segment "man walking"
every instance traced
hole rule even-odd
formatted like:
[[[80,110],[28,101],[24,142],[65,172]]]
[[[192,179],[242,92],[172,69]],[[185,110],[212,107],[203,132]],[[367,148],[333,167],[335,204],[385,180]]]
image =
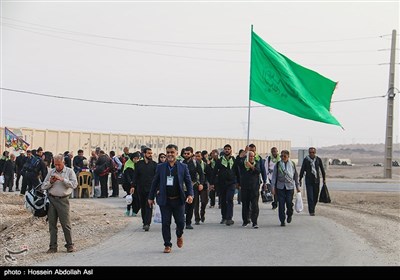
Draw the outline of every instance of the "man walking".
[[[278,153],[278,149],[276,147],[272,147],[274,148],[271,148],[271,153],[266,159],[265,163],[265,167],[267,174],[267,188],[270,192],[271,190],[271,183],[273,171],[276,163],[280,161],[280,157]],[[276,192],[274,196],[273,194],[272,210],[276,209],[278,205],[278,199],[277,194]]]
[[[293,202],[292,204],[295,186],[298,192],[300,192],[298,178],[298,174],[295,165],[289,158],[289,151],[285,150],[281,150],[281,160],[275,165],[272,178],[272,192],[274,195],[277,191],[278,201],[278,205],[279,219],[281,223],[281,226],[285,226],[285,203],[287,209],[286,213],[287,217],[286,222],[291,224],[293,212]]]
[[[238,170],[235,164],[235,159],[232,155],[232,147],[227,143],[224,147],[224,154],[221,158],[217,160],[214,168],[213,175],[212,183],[210,187],[213,188],[217,177],[220,190],[219,191],[219,198],[221,202],[221,211],[222,219],[220,224],[225,224],[229,226],[234,224],[233,217],[233,199],[235,191],[235,188],[237,181],[236,175]]]
[[[16,191],[20,191],[19,186],[21,184],[19,184],[22,173],[22,169],[27,159],[27,158],[25,155],[25,151],[21,151],[19,156],[17,157],[16,158],[15,165],[16,163],[16,173],[17,177],[16,180]]]
[[[192,183],[187,165],[177,161],[178,151],[178,147],[170,143],[166,148],[167,162],[159,164],[157,167],[156,173],[149,193],[148,202],[151,207],[154,203],[154,199],[158,190],[157,202],[160,207],[162,220],[162,233],[164,241],[164,253],[170,253],[172,245],[171,240],[171,227],[172,214],[174,217],[176,225],[177,245],[180,249],[183,245],[183,231],[185,223],[184,219],[185,209],[185,202],[191,204],[193,201],[193,188]]]
[[[242,206],[242,216],[243,222],[242,226],[247,227],[249,220],[249,216],[251,216],[252,226],[255,230],[259,227],[257,222],[259,213],[259,196],[261,165],[261,161],[255,161],[255,154],[253,151],[249,151],[248,160],[246,157],[246,150],[241,153],[239,159],[238,163],[240,175],[240,179]]]
[[[305,182],[307,194],[308,208],[310,216],[315,216],[315,208],[318,201],[319,194],[320,188],[320,178],[319,171],[321,171],[323,179],[323,184],[325,184],[326,180],[324,167],[322,161],[316,154],[316,148],[310,146],[309,150],[309,154],[303,161],[302,166],[300,172],[300,187],[304,173],[306,173]]]
[[[153,151],[147,147],[143,149],[144,155],[143,160],[138,161],[135,167],[135,171],[133,174],[133,186],[137,191],[139,199],[140,204],[143,227],[144,231],[149,231],[152,215],[152,208],[147,202],[152,182],[156,172],[157,164],[152,159]]]
[[[54,163],[55,167],[48,173],[42,185],[42,190],[48,190],[50,204],[48,212],[48,217],[50,236],[50,245],[47,253],[53,253],[57,252],[57,220],[59,219],[64,233],[66,244],[67,252],[75,252],[74,245],[72,241],[70,215],[69,197],[73,190],[73,189],[77,188],[77,178],[75,173],[72,169],[65,166],[64,162],[64,158],[62,154],[60,154],[54,157]]]
[[[199,192],[203,190],[204,186],[205,177],[199,161],[198,162],[194,156],[192,147],[186,147],[183,155],[184,159],[182,162],[188,166],[189,173],[192,181],[192,185],[194,190],[194,203],[192,204],[187,203],[185,206],[185,217],[186,229],[193,229],[193,226],[191,224],[194,210],[194,206],[196,198],[198,201]],[[197,222],[201,221],[199,219]]]

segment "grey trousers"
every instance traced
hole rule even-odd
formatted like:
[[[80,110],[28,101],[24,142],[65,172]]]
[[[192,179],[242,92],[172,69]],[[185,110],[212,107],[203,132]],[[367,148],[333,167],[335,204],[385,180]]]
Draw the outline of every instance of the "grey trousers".
[[[70,212],[69,199],[68,197],[60,198],[49,196],[50,206],[48,212],[48,217],[50,237],[50,243],[49,248],[57,248],[57,222],[59,218],[63,230],[66,243],[65,247],[73,245],[72,241],[71,232]]]

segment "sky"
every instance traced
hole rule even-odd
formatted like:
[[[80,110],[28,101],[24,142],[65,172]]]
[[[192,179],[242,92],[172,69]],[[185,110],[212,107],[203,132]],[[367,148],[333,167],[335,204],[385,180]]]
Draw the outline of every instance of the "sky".
[[[51,1],[1,1],[0,13],[1,29],[1,88],[46,95],[130,104],[220,107],[241,106],[245,108],[185,108],[138,106],[89,102],[48,97],[0,89],[0,126],[138,134],[240,138],[247,138],[249,86],[250,46],[251,24],[256,33],[279,52],[301,65],[339,83],[332,99],[331,112],[345,128],[304,119],[252,102],[250,129],[250,138],[265,140],[290,140],[293,147],[321,147],[339,144],[372,143],[385,143],[387,101],[386,94],[389,87],[389,66],[392,29],[399,29],[399,1],[373,2],[334,2],[292,1],[288,2],[208,1]],[[399,142],[398,110],[399,106],[398,66],[396,65],[394,142]],[[396,45],[399,50],[399,32]],[[399,62],[398,50],[395,61]]]

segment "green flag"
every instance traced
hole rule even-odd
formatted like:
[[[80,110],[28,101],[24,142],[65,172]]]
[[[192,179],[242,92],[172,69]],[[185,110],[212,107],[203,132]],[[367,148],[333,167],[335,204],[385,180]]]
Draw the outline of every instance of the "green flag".
[[[250,88],[250,100],[254,101],[273,108],[284,111],[302,118],[342,126],[330,112],[330,106],[332,95],[336,86],[335,82],[311,70],[297,64],[276,51],[256,34],[252,30],[251,55]]]

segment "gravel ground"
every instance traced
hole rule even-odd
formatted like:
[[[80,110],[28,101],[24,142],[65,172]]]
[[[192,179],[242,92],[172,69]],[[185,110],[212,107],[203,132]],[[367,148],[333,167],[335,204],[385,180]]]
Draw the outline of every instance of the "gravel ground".
[[[21,266],[29,265],[55,257],[60,254],[65,254],[66,252],[64,235],[60,224],[58,222],[58,253],[54,254],[45,254],[49,246],[49,239],[48,224],[45,218],[37,218],[28,213],[24,205],[24,197],[11,193],[0,193],[0,233],[1,255],[0,266],[16,265]],[[123,216],[123,210],[110,206],[105,207],[103,204],[96,203],[95,199],[70,199],[72,230],[72,237],[76,249],[80,250],[97,244],[110,237],[125,227],[132,218]],[[7,261],[4,257],[7,249],[14,251],[19,251],[25,247],[29,248],[26,256],[17,258],[17,262],[13,262]]]

